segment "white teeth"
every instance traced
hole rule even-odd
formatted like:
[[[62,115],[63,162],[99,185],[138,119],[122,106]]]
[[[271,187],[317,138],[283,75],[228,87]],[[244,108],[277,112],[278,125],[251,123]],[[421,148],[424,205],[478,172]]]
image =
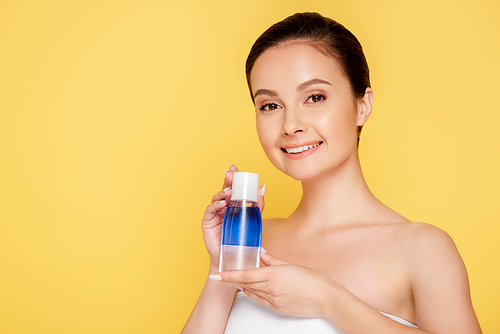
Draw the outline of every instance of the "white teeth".
[[[316,143],[318,144],[310,145],[306,145],[301,147],[291,148],[285,149],[287,153],[302,153],[300,152],[305,151],[314,147],[319,146],[320,143]]]

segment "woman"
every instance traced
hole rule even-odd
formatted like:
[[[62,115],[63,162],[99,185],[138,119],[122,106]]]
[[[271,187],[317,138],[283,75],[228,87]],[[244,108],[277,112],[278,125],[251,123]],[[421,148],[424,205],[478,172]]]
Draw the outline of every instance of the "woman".
[[[274,25],[261,35],[252,48],[247,61],[246,73],[251,95],[256,107],[257,130],[261,144],[268,158],[278,169],[302,183],[303,197],[296,210],[286,219],[268,219],[263,224],[262,268],[218,273],[221,225],[225,209],[231,193],[232,174],[238,170],[233,166],[226,172],[223,190],[215,195],[206,210],[203,221],[204,238],[211,261],[209,277],[198,302],[184,329],[183,333],[346,333],[481,333],[471,302],[466,269],[454,243],[445,232],[424,223],[413,223],[384,205],[371,193],[365,182],[360,166],[357,147],[361,128],[368,119],[372,109],[373,92],[370,87],[368,67],[361,46],[355,37],[341,25],[316,13],[301,13],[292,16]],[[263,210],[265,189],[261,188],[259,206]]]

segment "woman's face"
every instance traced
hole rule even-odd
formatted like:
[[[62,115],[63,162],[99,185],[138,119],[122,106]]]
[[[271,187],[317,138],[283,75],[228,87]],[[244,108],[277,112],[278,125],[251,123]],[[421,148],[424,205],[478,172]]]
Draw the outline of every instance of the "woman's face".
[[[326,171],[334,169],[353,157],[357,157],[357,127],[365,122],[371,110],[371,89],[364,98],[357,101],[353,99],[349,82],[345,77],[336,60],[321,53],[307,44],[289,44],[268,49],[256,60],[250,76],[256,107],[256,120],[259,139],[268,158],[281,171],[298,180],[307,180]]]

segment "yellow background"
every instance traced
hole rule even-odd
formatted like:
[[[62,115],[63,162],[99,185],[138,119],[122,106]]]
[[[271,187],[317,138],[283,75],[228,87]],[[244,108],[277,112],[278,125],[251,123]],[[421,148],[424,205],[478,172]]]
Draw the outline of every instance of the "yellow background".
[[[3,0],[0,5],[0,333],[179,333],[200,293],[208,266],[200,229],[201,216],[213,193],[219,189],[225,170],[233,162],[242,170],[257,172],[267,187],[265,217],[286,216],[293,210],[300,196],[300,185],[273,168],[265,157],[255,134],[253,109],[244,78],[244,60],[254,40],[271,24],[297,11],[318,11],[343,23],[361,40],[368,59],[375,96],[374,113],[362,133],[360,153],[367,181],[378,198],[412,220],[429,222],[447,231],[454,239],[468,267],[474,305],[485,333],[500,333],[499,309],[500,291],[500,210],[499,99],[500,4],[498,0],[454,1],[411,1],[389,0],[365,1],[268,1],[70,1],[62,0],[34,1]]]

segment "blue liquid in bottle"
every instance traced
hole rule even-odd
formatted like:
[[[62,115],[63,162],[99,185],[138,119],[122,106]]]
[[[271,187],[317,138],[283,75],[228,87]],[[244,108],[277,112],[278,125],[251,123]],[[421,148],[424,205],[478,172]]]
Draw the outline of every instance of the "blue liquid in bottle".
[[[244,201],[232,201],[226,210],[223,223],[221,241],[220,271],[258,268],[260,263],[260,250],[262,234],[262,223],[260,209],[255,206],[246,206],[252,204],[252,202],[243,200]]]

